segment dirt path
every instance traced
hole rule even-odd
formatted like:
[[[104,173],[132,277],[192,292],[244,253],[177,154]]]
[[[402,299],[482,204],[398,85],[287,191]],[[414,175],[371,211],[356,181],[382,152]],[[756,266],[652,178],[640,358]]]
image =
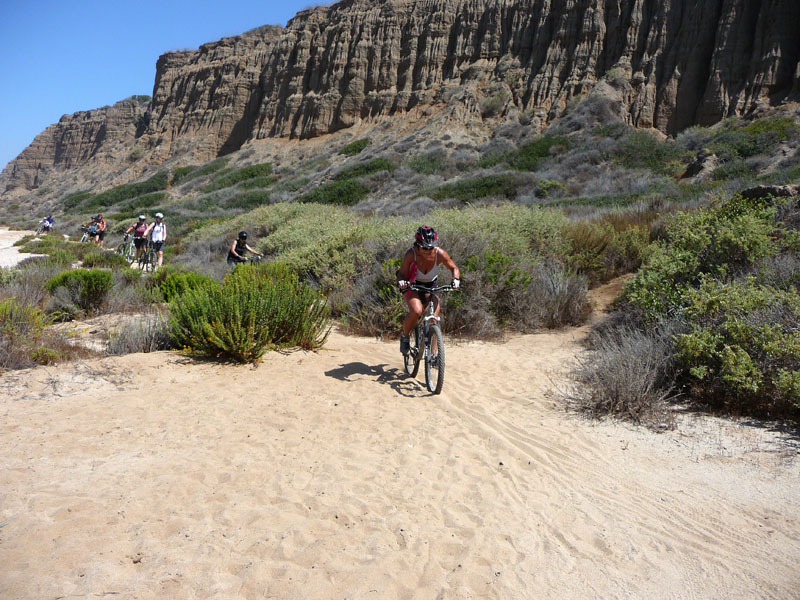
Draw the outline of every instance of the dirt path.
[[[428,396],[423,382],[403,377],[396,344],[334,334],[321,353],[270,354],[258,367],[202,363],[171,353],[126,356],[2,375],[0,387],[0,598],[118,597],[127,598],[797,598],[800,587],[800,465],[797,441],[768,429],[709,418],[684,419],[679,431],[658,434],[617,424],[592,424],[562,411],[550,393],[578,351],[584,328],[510,338],[507,342],[449,345],[446,387],[440,396]],[[613,296],[613,287],[598,291],[599,299]]]
[[[4,228],[0,228],[0,267],[10,267],[14,266],[26,258],[38,255],[21,253],[13,244],[26,235],[34,234],[34,231],[27,231],[11,230]]]

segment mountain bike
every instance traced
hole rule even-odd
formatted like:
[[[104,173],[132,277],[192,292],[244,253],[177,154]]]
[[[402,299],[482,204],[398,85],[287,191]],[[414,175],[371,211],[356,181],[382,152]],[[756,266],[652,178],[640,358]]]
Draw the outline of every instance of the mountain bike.
[[[407,374],[416,378],[421,361],[425,363],[425,377],[427,389],[434,394],[439,394],[443,388],[445,369],[445,350],[440,317],[435,315],[433,298],[437,292],[451,292],[459,290],[449,285],[429,288],[413,284],[408,289],[424,294],[429,294],[423,313],[409,339],[409,351],[404,356],[404,367]]]
[[[96,230],[94,230],[89,227],[81,227],[81,231],[83,232],[81,239],[80,237],[80,242],[83,243],[88,241],[96,235]]]
[[[129,234],[125,234],[122,242],[117,247],[115,251],[117,255],[118,254],[126,258],[129,262],[133,262],[135,255],[135,249],[133,240],[129,240]]]
[[[157,256],[157,252],[153,249],[152,242],[148,240],[147,244],[143,249],[137,261],[137,267],[146,272],[154,272],[157,266],[158,257]]]

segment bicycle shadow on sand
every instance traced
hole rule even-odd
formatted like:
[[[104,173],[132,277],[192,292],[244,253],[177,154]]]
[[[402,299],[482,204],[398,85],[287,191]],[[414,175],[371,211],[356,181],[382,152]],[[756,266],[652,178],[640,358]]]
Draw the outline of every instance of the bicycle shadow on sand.
[[[325,375],[343,381],[354,381],[356,376],[374,377],[378,383],[389,386],[398,394],[408,397],[417,397],[426,389],[418,381],[405,373],[402,369],[394,368],[385,368],[389,365],[383,364],[371,366],[361,362],[353,362],[341,365],[337,368],[325,371]]]

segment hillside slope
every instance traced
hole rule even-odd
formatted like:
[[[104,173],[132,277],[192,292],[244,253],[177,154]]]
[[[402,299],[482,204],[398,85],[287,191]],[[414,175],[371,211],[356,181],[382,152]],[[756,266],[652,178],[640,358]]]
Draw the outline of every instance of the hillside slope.
[[[240,149],[244,143],[271,137],[310,138],[339,130],[386,115],[400,115],[426,107],[459,104],[474,121],[514,119],[524,113],[526,126],[536,129],[562,114],[572,100],[587,93],[603,76],[624,83],[624,117],[635,127],[654,127],[671,135],[692,124],[711,124],[726,116],[745,114],[762,105],[778,103],[800,93],[800,44],[794,27],[800,20],[800,5],[792,0],[716,0],[699,3],[688,0],[624,0],[614,3],[580,0],[558,3],[530,0],[411,1],[407,0],[346,0],[301,12],[284,27],[265,27],[201,46],[198,50],[164,54],[158,61],[152,99],[142,110],[124,103],[99,111],[67,115],[44,132],[0,174],[0,191],[17,195],[48,185],[52,187],[67,169],[101,167],[114,177],[135,163],[123,179],[130,180],[166,160],[189,156],[199,162]],[[101,174],[95,169],[93,182],[108,186]]]

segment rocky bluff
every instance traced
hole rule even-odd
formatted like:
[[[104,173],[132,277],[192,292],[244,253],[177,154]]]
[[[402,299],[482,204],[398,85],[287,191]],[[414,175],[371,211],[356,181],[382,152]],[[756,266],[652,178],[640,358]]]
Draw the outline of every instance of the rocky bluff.
[[[311,137],[348,127],[360,120],[381,115],[398,115],[419,106],[451,101],[458,90],[468,89],[483,102],[483,117],[501,116],[512,110],[528,111],[540,125],[559,115],[572,98],[586,94],[601,77],[612,78],[623,88],[625,118],[633,125],[674,133],[692,124],[710,124],[727,116],[744,114],[760,106],[800,97],[800,1],[791,0],[345,0],[336,4],[302,11],[283,28],[270,26],[201,46],[197,51],[167,53],[158,59],[152,99],[145,107],[128,100],[109,108],[66,116],[43,132],[2,174],[0,189],[37,187],[45,173],[93,161],[121,160],[119,148],[134,141],[158,161],[193,151],[193,156],[206,159],[237,150],[246,141],[269,137]]]

